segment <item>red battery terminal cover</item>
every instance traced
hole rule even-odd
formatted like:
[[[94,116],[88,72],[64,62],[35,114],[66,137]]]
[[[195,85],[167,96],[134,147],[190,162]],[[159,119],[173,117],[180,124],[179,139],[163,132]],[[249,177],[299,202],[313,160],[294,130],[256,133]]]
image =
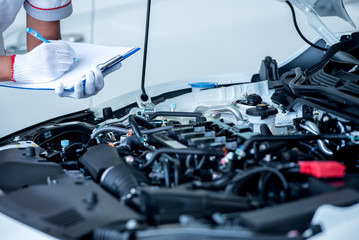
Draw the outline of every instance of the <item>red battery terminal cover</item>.
[[[300,173],[305,174],[311,175],[317,178],[343,178],[345,174],[345,169],[346,169],[345,165],[335,161],[299,161],[298,163],[300,167]]]

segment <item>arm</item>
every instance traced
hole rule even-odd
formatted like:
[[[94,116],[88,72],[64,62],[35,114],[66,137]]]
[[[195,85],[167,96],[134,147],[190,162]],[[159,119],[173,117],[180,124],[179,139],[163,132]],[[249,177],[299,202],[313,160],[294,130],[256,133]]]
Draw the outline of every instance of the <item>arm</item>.
[[[0,81],[10,81],[13,75],[15,81],[21,83],[41,83],[51,81],[59,77],[70,68],[76,55],[73,49],[66,42],[60,41],[55,41],[50,44],[41,44],[41,41],[27,34],[27,47],[28,53],[23,55],[19,55],[13,58],[9,56],[0,57]],[[44,38],[51,40],[57,40],[61,39],[60,23],[59,19],[65,18],[71,14],[72,10],[71,0],[67,0],[61,8],[55,6],[53,1],[41,1],[39,7],[43,8],[53,14],[41,15],[33,5],[39,2],[29,0],[25,2],[25,8],[28,12],[27,17],[27,27],[30,27],[41,33]],[[82,79],[79,80],[75,86],[73,92],[65,91],[64,87],[61,83],[56,87],[55,92],[59,97],[85,98],[94,95],[104,87],[103,75],[98,67],[95,67],[86,74],[86,86],[83,85]],[[44,55],[51,55],[50,59]],[[31,17],[34,15],[38,16],[38,18]],[[119,64],[118,68],[122,67]],[[60,50],[61,54],[58,54]]]
[[[11,57],[9,56],[0,56],[0,81],[10,81],[11,79],[12,70],[12,66]]]
[[[41,33],[42,36],[47,39],[52,40],[57,40],[61,39],[60,25],[60,21],[41,21],[34,18],[27,14],[27,18],[26,19],[27,23],[27,27],[30,27]],[[30,51],[37,46],[42,43],[41,41],[27,33],[27,47],[28,51]]]
[[[56,40],[61,39],[60,25],[60,21],[41,21],[34,18],[27,14],[27,26],[37,30],[46,38],[52,40]],[[10,56],[0,56],[0,81],[10,81],[12,76],[12,64]],[[37,46],[42,43],[42,42],[29,34],[27,34],[27,47],[28,51],[30,51]]]

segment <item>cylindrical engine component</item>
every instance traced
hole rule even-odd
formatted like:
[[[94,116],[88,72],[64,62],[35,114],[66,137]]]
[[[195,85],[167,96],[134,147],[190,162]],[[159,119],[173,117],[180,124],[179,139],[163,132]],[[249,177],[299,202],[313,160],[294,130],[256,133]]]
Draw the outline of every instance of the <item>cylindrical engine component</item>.
[[[248,121],[250,126],[253,130],[253,132],[260,133],[260,126],[261,124],[265,124],[268,126],[272,133],[275,133],[275,119],[276,115],[278,112],[278,110],[272,107],[268,107],[268,105],[266,104],[257,104],[256,107],[247,109],[246,113],[248,116]]]
[[[100,183],[104,188],[116,196],[121,197],[129,193],[131,189],[136,188],[138,185],[136,179],[132,173],[130,168],[125,162],[119,155],[116,148],[110,146],[105,144],[101,144],[92,147],[86,152],[80,160],[80,162],[84,167],[91,175],[93,179]]]
[[[115,166],[108,168],[103,174],[100,180],[101,185],[107,190],[111,193],[118,197],[126,196],[126,195],[130,193],[132,189],[136,189],[138,186],[137,182],[134,176],[129,169],[129,168],[124,162]]]
[[[110,167],[117,165],[123,161],[118,154],[115,148],[106,144],[101,144],[89,148],[85,154],[79,159],[79,161],[89,173],[95,181],[99,182],[101,176],[104,171]]]

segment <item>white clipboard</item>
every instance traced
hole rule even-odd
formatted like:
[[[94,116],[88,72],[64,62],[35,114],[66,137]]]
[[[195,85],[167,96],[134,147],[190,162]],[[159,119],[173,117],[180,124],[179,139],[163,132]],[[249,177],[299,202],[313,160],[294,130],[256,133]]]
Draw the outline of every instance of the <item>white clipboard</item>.
[[[23,89],[36,90],[54,90],[56,86],[59,82],[63,83],[66,91],[73,91],[74,87],[78,80],[83,79],[84,84],[86,82],[85,75],[90,69],[93,66],[99,66],[105,76],[110,72],[113,67],[120,62],[121,62],[140,50],[140,48],[123,47],[119,47],[105,46],[93,44],[79,43],[67,42],[75,50],[76,54],[76,60],[68,71],[63,75],[57,79],[50,82],[34,84],[24,83],[19,83],[11,81],[0,82],[0,87],[7,87]]]

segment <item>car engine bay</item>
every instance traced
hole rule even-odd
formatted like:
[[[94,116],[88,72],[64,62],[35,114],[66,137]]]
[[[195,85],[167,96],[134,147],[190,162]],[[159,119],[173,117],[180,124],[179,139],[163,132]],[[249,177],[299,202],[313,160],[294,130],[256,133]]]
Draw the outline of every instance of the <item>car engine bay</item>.
[[[349,206],[359,202],[358,166],[359,156],[359,80],[358,60],[347,56],[358,56],[359,43],[358,32],[344,37],[342,42],[333,46],[322,56],[320,61],[306,69],[301,66],[278,68],[273,58],[267,57],[263,61],[259,74],[252,76],[252,83],[224,84],[208,89],[182,89],[168,97],[153,98],[151,103],[139,106],[135,103],[116,110],[110,107],[104,108],[102,116],[96,116],[90,109],[48,121],[2,138],[0,152],[0,210],[7,215],[55,237],[63,239],[185,239],[200,237],[204,239],[306,239],[321,231],[320,226],[311,225],[311,219],[316,209],[322,205]],[[197,105],[199,97],[207,105]],[[344,57],[338,59],[338,52],[345,52]]]

